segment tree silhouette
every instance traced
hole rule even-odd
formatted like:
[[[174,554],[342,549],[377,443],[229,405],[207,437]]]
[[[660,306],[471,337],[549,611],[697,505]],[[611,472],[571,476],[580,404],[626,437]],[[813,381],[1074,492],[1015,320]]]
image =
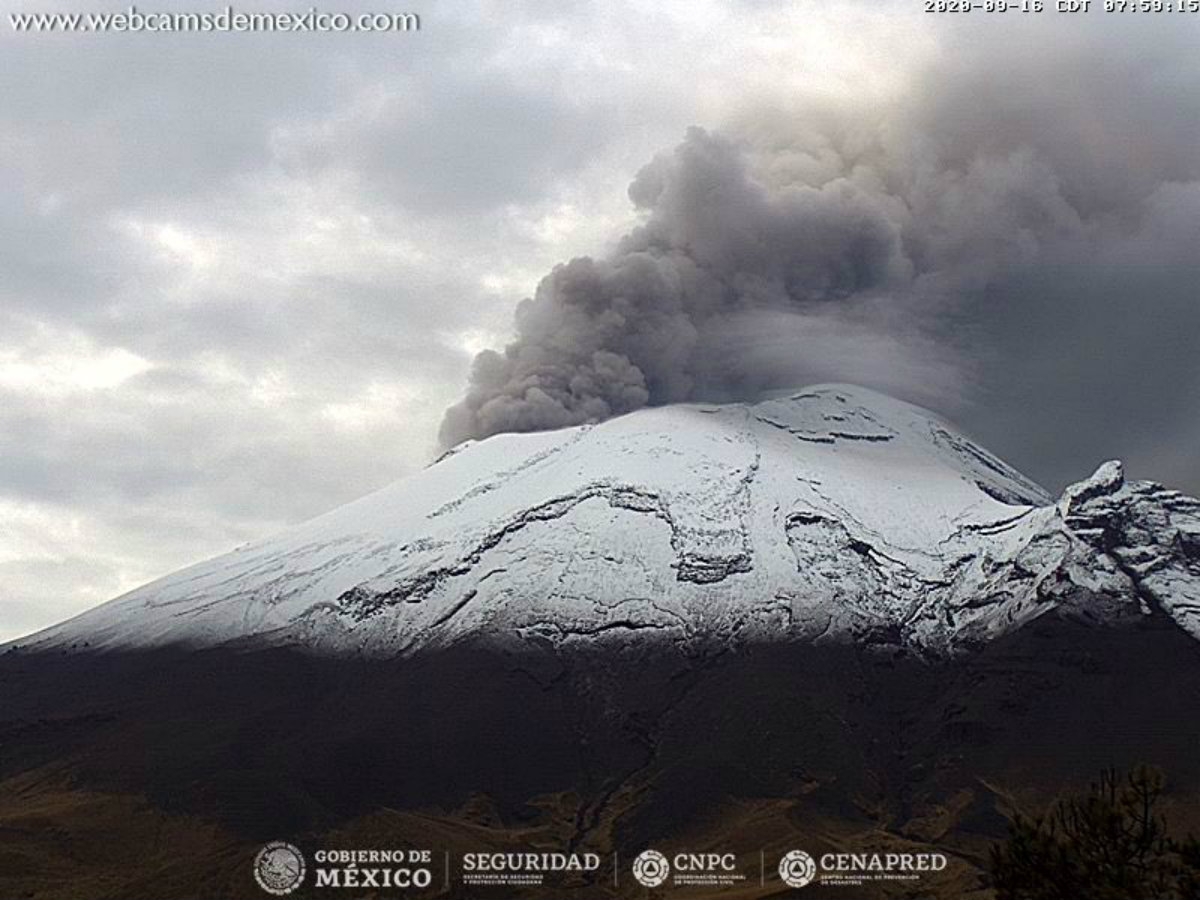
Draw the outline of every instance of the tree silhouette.
[[[1163,778],[1159,772],[1142,766],[1122,777],[1114,770],[1106,770],[1086,794],[1060,800],[1048,814],[1030,818],[1018,814],[1011,820],[1009,841],[991,848],[991,869],[999,900],[1200,900],[1200,842],[1191,837],[1177,841],[1168,834],[1165,821],[1155,808],[1163,792]]]

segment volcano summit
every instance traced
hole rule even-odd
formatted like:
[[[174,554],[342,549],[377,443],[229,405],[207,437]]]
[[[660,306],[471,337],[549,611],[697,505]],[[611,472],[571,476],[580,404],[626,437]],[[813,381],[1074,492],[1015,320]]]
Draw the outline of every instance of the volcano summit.
[[[467,641],[560,646],[582,641],[665,641],[684,649],[699,642],[851,642],[942,654],[987,642],[1051,611],[1101,621],[1163,615],[1200,638],[1200,503],[1151,483],[1125,483],[1119,463],[1108,463],[1058,500],[929,412],[861,388],[829,384],[753,405],[681,405],[646,409],[596,425],[532,434],[506,434],[459,446],[426,470],[278,536],[170,575],[21,643],[26,649],[249,645],[300,646],[335,654],[395,656]]]

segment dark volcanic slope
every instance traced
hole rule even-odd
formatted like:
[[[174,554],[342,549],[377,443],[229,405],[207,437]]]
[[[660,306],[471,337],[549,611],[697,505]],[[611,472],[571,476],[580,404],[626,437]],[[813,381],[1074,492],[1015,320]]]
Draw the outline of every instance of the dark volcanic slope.
[[[735,851],[926,844],[956,856],[938,895],[961,898],[984,886],[980,868],[989,841],[1003,834],[1005,811],[1041,804],[1108,765],[1156,764],[1169,773],[1171,814],[1186,826],[1200,827],[1200,645],[1170,622],[1156,617],[1123,627],[1091,627],[1050,615],[957,662],[929,663],[842,647],[745,647],[687,657],[647,645],[625,651],[531,651],[520,655],[464,646],[398,660],[370,662],[324,659],[284,651],[114,654],[105,656],[8,654],[0,660],[0,897],[262,896],[250,878],[248,858],[265,840],[282,837],[311,847],[351,833],[361,847],[435,839],[439,851],[578,847],[629,856],[646,847],[722,846]],[[583,887],[571,895],[609,895],[608,882]]]

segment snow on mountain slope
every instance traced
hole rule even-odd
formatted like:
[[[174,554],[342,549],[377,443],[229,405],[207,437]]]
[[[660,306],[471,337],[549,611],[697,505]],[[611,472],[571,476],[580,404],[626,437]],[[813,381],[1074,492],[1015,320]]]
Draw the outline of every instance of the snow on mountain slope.
[[[680,405],[645,409],[601,424],[533,434],[507,434],[461,446],[416,475],[272,538],[178,572],[20,642],[26,648],[102,648],[240,643],[302,644],[325,652],[391,655],[472,638],[535,643],[665,640],[685,650],[707,641],[843,640],[941,653],[983,642],[1051,609],[1104,621],[1164,614],[1200,638],[1200,503],[1150,483],[1127,485],[1115,462],[1067,492],[1058,504],[1036,485],[923,409],[854,386],[826,385],[755,405]]]

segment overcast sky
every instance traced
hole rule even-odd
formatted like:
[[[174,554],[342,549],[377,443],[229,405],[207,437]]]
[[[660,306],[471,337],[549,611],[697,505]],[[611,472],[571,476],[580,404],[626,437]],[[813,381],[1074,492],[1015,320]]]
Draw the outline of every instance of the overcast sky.
[[[694,242],[713,234],[678,225],[704,179],[734,173],[788,236],[812,223],[791,206],[798,184],[853,192],[855,221],[877,215],[893,246],[854,317],[875,360],[860,370],[810,352],[793,368],[789,326],[742,329],[739,357],[762,358],[767,377],[859,380],[933,405],[1053,491],[1119,455],[1134,473],[1200,493],[1200,142],[1199,16],[925,15],[920,4],[719,2],[435,3],[403,7],[421,16],[419,33],[364,35],[25,35],[0,26],[0,641],[32,631],[173,570],[329,509],[421,468],[435,454],[443,412],[465,394],[472,356],[514,339],[513,311],[555,264],[583,254],[620,261],[622,236],[648,221],[655,240]]]

